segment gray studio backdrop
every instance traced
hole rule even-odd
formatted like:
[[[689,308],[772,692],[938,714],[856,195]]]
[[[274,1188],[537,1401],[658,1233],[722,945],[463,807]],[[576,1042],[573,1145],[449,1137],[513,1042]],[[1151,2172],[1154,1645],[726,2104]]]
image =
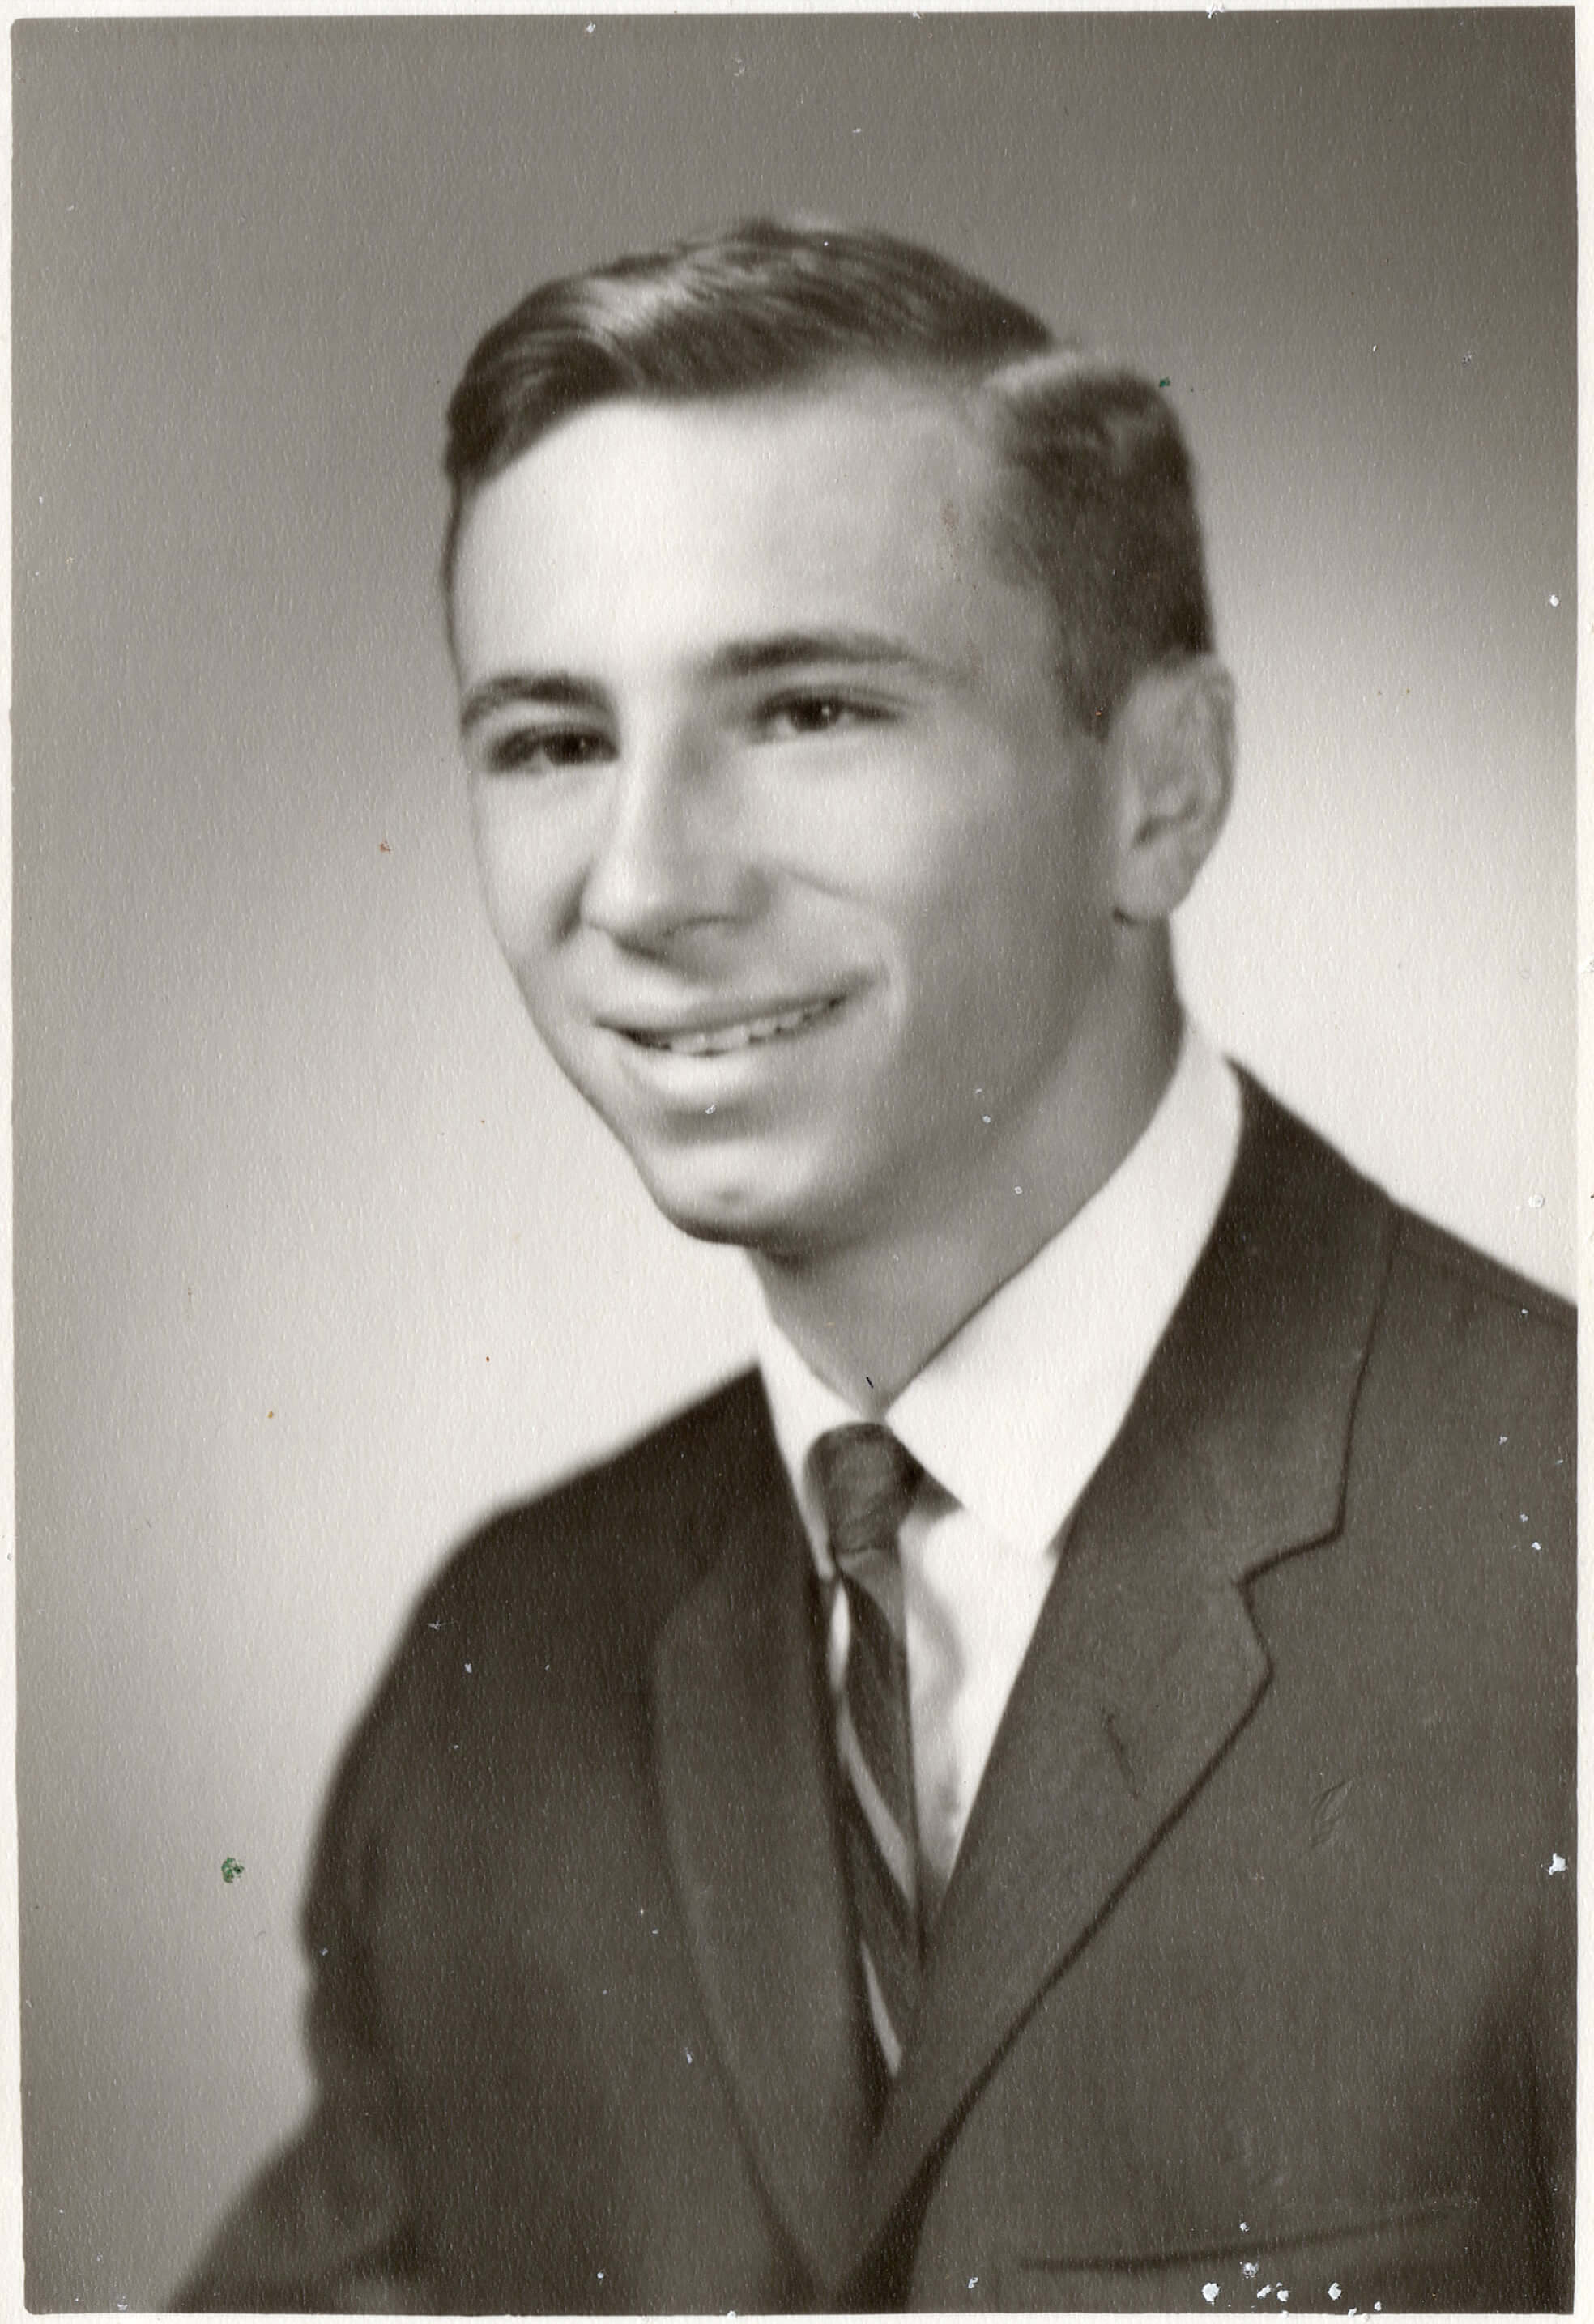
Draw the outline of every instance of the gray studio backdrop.
[[[16,1171],[24,2118],[31,2304],[95,2309],[159,2302],[231,2188],[303,2105],[294,1909],[325,1775],[420,1580],[476,1514],[598,1450],[743,1356],[749,1304],[737,1261],[673,1240],[537,1054],[478,915],[435,591],[441,406],[474,337],[535,278],[749,208],[819,210],[924,236],[1168,382],[1200,466],[1221,633],[1240,686],[1242,779],[1232,830],[1182,925],[1186,984],[1213,1032],[1398,1191],[1552,1285],[1573,1279],[1574,212],[1571,17],[1247,19],[1193,17],[28,24],[14,32]]]

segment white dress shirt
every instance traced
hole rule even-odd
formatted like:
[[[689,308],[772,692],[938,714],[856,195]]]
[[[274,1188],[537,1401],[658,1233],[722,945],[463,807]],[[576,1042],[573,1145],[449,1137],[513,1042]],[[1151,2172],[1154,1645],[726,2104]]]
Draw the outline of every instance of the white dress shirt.
[[[1187,1020],[1176,1069],[1147,1128],[1117,1170],[1066,1226],[962,1325],[881,1415],[862,1416],[817,1377],[765,1315],[758,1353],[777,1438],[822,1576],[833,1572],[809,1455],[828,1429],[878,1416],[927,1472],[900,1534],[922,1880],[932,1909],[945,1889],[1002,1714],[1038,1619],[1074,1507],[1119,1430],[1212,1228],[1233,1171],[1242,1110],[1236,1074]],[[839,1699],[849,1634],[845,1593],[836,1591],[829,1644],[829,1677]]]

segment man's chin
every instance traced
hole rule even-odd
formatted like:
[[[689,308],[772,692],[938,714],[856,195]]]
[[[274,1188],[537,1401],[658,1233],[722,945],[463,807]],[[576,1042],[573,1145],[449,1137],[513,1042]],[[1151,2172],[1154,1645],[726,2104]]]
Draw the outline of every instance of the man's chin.
[[[713,1200],[647,1186],[647,1190],[661,1215],[676,1230],[696,1240],[754,1250],[788,1249],[802,1240],[792,1222],[773,1213],[760,1203]]]
[[[811,1197],[805,1203],[799,1190],[727,1172],[708,1177],[651,1167],[634,1155],[633,1160],[644,1188],[661,1214],[678,1231],[697,1240],[793,1259],[813,1252],[826,1239]]]

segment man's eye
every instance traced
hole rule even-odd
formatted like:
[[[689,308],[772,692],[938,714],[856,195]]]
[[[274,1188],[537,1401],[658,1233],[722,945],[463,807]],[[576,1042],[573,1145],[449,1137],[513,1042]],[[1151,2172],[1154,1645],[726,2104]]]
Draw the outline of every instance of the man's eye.
[[[757,724],[765,736],[777,740],[820,735],[848,726],[880,723],[887,714],[880,706],[841,695],[814,691],[783,696],[764,706]]]
[[[563,728],[551,729],[511,729],[491,739],[483,755],[487,770],[496,773],[548,772],[580,768],[603,761],[613,754],[608,738],[600,732],[588,729]]]

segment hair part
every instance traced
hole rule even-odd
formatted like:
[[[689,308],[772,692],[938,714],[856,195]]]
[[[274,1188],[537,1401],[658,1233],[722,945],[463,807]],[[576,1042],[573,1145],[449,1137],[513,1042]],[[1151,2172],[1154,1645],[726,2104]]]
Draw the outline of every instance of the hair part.
[[[883,234],[800,221],[752,220],[549,282],[533,290],[480,340],[449,402],[444,466],[451,493],[442,565],[449,606],[459,540],[475,494],[567,418],[608,401],[690,402],[772,392],[867,371],[944,387],[968,412],[994,454],[993,549],[1008,570],[1043,589],[1054,612],[1063,695],[1080,725],[1100,735],[1138,672],[1171,657],[1211,650],[1211,624],[1189,456],[1172,410],[1152,383],[1108,359],[1062,345],[1032,311],[936,253]]]

